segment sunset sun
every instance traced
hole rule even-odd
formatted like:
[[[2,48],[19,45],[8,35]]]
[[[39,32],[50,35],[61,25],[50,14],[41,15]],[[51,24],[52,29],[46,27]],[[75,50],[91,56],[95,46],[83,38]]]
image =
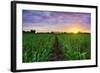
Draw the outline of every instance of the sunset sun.
[[[78,28],[73,28],[72,27],[71,32],[76,34],[77,33],[81,30]]]
[[[75,30],[77,31],[73,31],[74,34],[76,34],[80,31]]]
[[[78,32],[82,32],[83,31],[83,27],[79,24],[70,24],[70,27],[68,24],[68,27],[67,25],[65,29],[66,31],[67,32],[77,34]]]

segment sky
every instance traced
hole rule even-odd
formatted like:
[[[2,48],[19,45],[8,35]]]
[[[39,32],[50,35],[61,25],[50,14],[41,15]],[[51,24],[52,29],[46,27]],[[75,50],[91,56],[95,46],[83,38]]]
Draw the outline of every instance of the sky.
[[[73,33],[82,32],[90,32],[91,22],[91,14],[89,13],[84,13],[80,12],[82,13],[76,12],[64,12],[56,11],[58,12],[54,11],[46,11],[30,10],[23,10],[22,13],[22,26],[24,31],[36,30],[36,32],[70,32],[68,33],[73,32]]]

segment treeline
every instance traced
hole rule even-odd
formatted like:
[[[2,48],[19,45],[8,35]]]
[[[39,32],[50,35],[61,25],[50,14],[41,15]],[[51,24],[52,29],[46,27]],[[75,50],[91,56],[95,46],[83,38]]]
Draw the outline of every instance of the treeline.
[[[36,30],[25,31],[23,30],[24,33],[36,33]]]
[[[54,34],[75,34],[72,32],[68,33],[70,32],[36,32],[36,30],[25,31],[23,30],[24,33],[38,33],[42,34],[40,33],[51,34],[49,33]],[[79,32],[76,34],[91,34],[88,32]]]

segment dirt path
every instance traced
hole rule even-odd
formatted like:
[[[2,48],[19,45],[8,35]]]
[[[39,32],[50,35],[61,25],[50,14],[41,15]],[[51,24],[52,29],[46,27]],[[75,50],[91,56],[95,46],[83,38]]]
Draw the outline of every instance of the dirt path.
[[[61,50],[61,45],[57,36],[55,36],[55,39],[53,44],[53,48],[51,53],[52,53],[49,59],[49,61],[60,61],[64,60],[63,54]]]

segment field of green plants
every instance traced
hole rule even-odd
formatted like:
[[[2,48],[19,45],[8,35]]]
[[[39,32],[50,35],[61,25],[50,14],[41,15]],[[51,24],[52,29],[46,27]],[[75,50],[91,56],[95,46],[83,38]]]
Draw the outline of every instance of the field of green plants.
[[[91,41],[90,34],[88,33],[71,34],[65,33],[53,34],[55,33],[35,33],[29,32],[31,33],[24,32],[23,35],[23,49],[22,58],[24,59],[22,59],[24,63],[35,62],[45,62],[49,61],[49,59],[52,54],[52,49],[54,49],[53,47],[53,43],[55,40],[55,36],[57,37],[59,42],[61,46],[60,48],[62,52],[62,56],[64,56],[64,60],[81,60],[90,59],[91,57]],[[62,60],[63,62],[63,59]]]
[[[58,36],[60,42],[62,46],[62,50],[64,55],[67,61],[68,60],[79,60],[86,59],[90,59],[91,53],[91,45],[90,34],[67,34],[69,35],[65,34],[67,35],[63,34]]]

